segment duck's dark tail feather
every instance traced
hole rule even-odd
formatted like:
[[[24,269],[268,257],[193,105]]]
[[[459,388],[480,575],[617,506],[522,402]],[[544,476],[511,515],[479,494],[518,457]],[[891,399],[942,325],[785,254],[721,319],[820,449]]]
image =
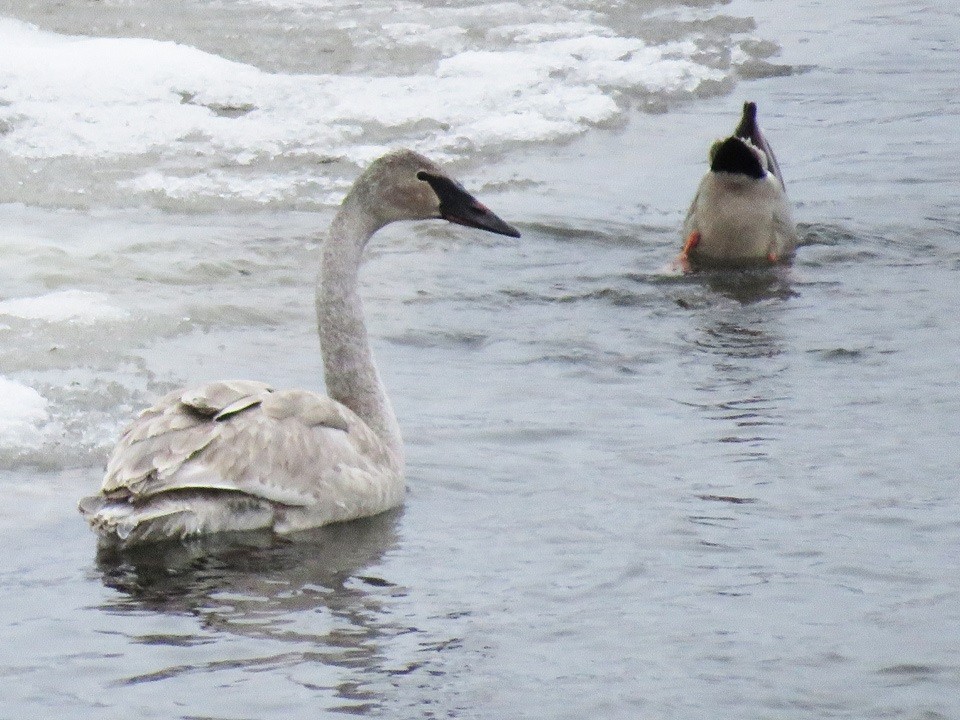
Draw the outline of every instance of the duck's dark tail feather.
[[[756,102],[745,102],[743,108],[741,119],[734,133],[736,137],[750,141],[756,147],[760,149],[766,154],[768,161],[767,170],[777,178],[785,190],[785,185],[781,169],[773,151],[761,130],[757,118],[758,112]]]

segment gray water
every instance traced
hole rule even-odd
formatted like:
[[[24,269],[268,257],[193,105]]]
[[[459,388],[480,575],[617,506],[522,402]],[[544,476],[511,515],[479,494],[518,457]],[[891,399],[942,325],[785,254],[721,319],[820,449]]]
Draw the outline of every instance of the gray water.
[[[250,185],[205,183],[234,153],[213,129],[196,154],[175,144],[130,153],[95,144],[91,155],[27,151],[28,120],[11,119],[0,178],[0,293],[3,300],[80,289],[93,308],[72,321],[0,316],[0,374],[46,397],[46,420],[1,443],[0,717],[309,718],[351,715],[397,718],[960,718],[960,502],[958,498],[960,241],[960,65],[955,61],[960,12],[935,3],[894,0],[854,8],[819,2],[700,4],[437,5],[425,16],[415,4],[394,7],[399,21],[443,24],[446,11],[467,29],[397,53],[402,71],[369,56],[366,33],[381,6],[288,2],[229,4],[197,2],[0,2],[0,12],[63,34],[170,39],[269,71],[308,72],[326,56],[324,71],[375,77],[429,67],[451,36],[478,43],[485,17],[504,22],[584,22],[654,42],[709,37],[707,65],[725,76],[690,89],[597,86],[617,100],[616,114],[555,137],[493,139],[471,151],[437,130],[431,145],[479,196],[524,233],[519,242],[434,223],[392,227],[378,237],[362,276],[371,335],[406,437],[410,490],[404,507],[386,516],[319,530],[289,543],[253,534],[112,555],[101,551],[75,511],[76,499],[96,487],[112,440],[135,410],[169,388],[234,376],[299,387],[320,387],[311,269],[336,196],[361,163],[361,150],[314,165],[324,184],[299,182],[296,145],[243,166]],[[679,227],[712,140],[733,128],[743,99],[755,99],[786,176],[803,240],[794,266],[777,272],[676,277],[662,271],[679,248]],[[136,190],[148,172],[177,173],[193,171],[187,190]],[[333,13],[350,37],[314,43]],[[363,124],[356,147],[375,145],[388,130]],[[436,129],[403,124],[393,128],[407,144]],[[754,54],[732,68],[736,46]]]

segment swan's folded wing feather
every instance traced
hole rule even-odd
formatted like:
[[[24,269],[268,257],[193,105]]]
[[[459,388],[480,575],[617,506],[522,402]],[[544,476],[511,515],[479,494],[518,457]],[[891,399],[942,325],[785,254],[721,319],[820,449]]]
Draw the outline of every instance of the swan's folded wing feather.
[[[232,380],[215,382],[180,394],[180,401],[200,414],[212,416],[224,412],[230,407],[242,404],[247,400],[247,406],[261,400],[273,391],[269,385],[261,382],[242,380]]]
[[[344,406],[328,397],[305,391],[295,390],[284,390],[273,394],[263,402],[263,410],[269,416],[277,420],[295,418],[308,427],[328,427],[348,431],[352,424],[362,422]]]
[[[109,460],[101,491],[108,495],[131,492],[136,494],[138,485],[146,476],[156,473],[165,473],[205,447],[214,438],[206,429],[210,417],[229,407],[249,400],[246,407],[258,403],[271,392],[271,388],[263,383],[251,381],[221,381],[202,386],[187,392],[177,391],[169,393],[144,410],[123,433]]]
[[[123,433],[114,456],[118,455],[121,447],[174,431],[187,429],[203,424],[208,417],[237,410],[240,405],[247,407],[260,402],[273,390],[267,384],[253,381],[223,381],[208,384],[187,392],[175,391],[163,396],[153,405],[143,410]]]
[[[273,391],[259,383],[240,388],[234,382],[233,393],[221,387],[210,391],[167,395],[165,407],[153,406],[125,433],[108,464],[102,492],[110,497],[140,500],[166,492],[191,489],[235,491],[289,506],[315,505],[328,487],[375,476],[381,472],[386,453],[378,439],[355,414],[329,398],[305,391]],[[149,431],[139,427],[147,422]]]

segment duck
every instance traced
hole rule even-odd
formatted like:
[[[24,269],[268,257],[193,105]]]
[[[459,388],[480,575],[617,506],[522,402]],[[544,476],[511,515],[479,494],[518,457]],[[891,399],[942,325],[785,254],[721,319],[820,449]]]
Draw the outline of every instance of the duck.
[[[277,389],[265,383],[247,380],[225,380],[167,394],[143,412],[125,429],[108,459],[99,493],[80,499],[79,510],[103,544],[127,546],[156,541],[181,540],[220,532],[268,530],[280,536],[311,528],[377,515],[401,504],[405,493],[405,456],[399,425],[374,360],[357,283],[365,246],[377,231],[396,221],[437,219],[510,237],[521,234],[485,206],[437,164],[416,151],[400,149],[378,158],[355,180],[338,209],[322,244],[315,305],[327,395],[304,389]]]
[[[780,166],[758,122],[756,102],[745,102],[739,123],[732,135],[713,144],[709,154],[710,168],[700,182],[683,224],[683,247],[675,263],[683,271],[705,268],[734,268],[770,266],[788,263],[792,260],[797,243],[797,234]]]

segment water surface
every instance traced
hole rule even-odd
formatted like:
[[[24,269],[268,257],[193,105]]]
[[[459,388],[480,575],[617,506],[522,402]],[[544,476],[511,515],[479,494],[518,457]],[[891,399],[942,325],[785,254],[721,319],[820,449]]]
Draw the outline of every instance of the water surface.
[[[948,718],[960,715],[960,528],[957,483],[960,395],[956,380],[960,260],[957,11],[905,0],[842,8],[821,3],[637,4],[404,4],[383,33],[381,6],[278,0],[223,5],[196,0],[58,4],[0,2],[1,32],[50,64],[37,69],[0,51],[0,371],[8,397],[0,425],[0,536],[8,550],[0,564],[0,694],[11,717],[306,718],[364,715],[397,718]],[[520,242],[429,222],[389,229],[379,236],[362,276],[372,336],[407,441],[410,491],[404,508],[386,516],[309,533],[291,543],[251,534],[121,554],[101,553],[73,508],[95,486],[113,439],[135,410],[170,387],[243,376],[286,386],[321,387],[311,288],[318,244],[340,194],[365,160],[395,141],[441,156],[489,205],[524,231]],[[678,277],[665,273],[711,140],[733,128],[743,99],[755,100],[783,167],[804,241],[794,266],[783,271]],[[125,62],[122,79],[103,75],[89,38],[106,39],[102,63]],[[530,71],[504,81],[501,69],[520,53]],[[66,71],[82,63],[91,74],[81,87]],[[339,91],[355,102],[316,107]]]

